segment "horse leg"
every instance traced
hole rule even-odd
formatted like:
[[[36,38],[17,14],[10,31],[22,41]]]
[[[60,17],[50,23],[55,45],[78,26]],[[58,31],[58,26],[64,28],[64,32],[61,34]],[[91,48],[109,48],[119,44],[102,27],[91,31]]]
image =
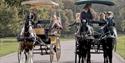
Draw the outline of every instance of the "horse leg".
[[[90,49],[87,53],[87,63],[91,63],[90,59],[91,55],[90,54]]]
[[[88,43],[87,55],[87,63],[91,63],[91,52],[90,54],[91,44],[92,40],[91,39]]]
[[[25,52],[26,58],[26,63],[33,63],[32,55],[33,56],[32,50],[28,50],[30,51]]]
[[[79,53],[79,58],[78,63],[81,63],[81,55]]]
[[[104,63],[108,63],[108,58],[106,57],[104,57]]]
[[[28,55],[28,63],[33,63],[33,55],[32,50],[29,50]]]
[[[112,63],[113,51],[114,45],[116,48],[116,39],[111,39],[113,40],[112,43],[111,47],[109,51],[109,63]]]
[[[19,56],[18,60],[19,58],[19,63],[25,63],[26,57],[24,50],[23,50],[21,51],[20,51]]]
[[[84,57],[82,55],[82,59],[81,63],[84,63]]]
[[[104,52],[104,63],[108,63],[107,51],[105,49]]]
[[[110,51],[108,57],[109,55],[109,63],[112,63],[112,50]]]
[[[82,54],[81,59],[81,61],[79,62],[84,63],[85,62],[85,58]]]
[[[82,63],[86,63],[86,56],[85,55],[87,54],[83,55],[82,56]]]

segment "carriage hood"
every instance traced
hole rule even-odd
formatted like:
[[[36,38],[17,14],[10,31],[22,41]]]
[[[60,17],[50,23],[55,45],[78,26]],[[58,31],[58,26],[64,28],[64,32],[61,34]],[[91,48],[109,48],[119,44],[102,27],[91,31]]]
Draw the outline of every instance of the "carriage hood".
[[[112,1],[114,0],[76,0],[75,4],[77,5],[86,4],[92,4],[90,3],[94,4],[92,3],[97,4],[102,4],[110,6],[112,6],[116,4]]]

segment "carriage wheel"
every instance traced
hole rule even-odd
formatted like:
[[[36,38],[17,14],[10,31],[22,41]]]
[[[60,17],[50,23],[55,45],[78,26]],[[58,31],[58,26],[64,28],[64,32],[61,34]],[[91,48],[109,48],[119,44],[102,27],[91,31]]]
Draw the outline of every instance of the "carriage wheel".
[[[59,38],[57,38],[56,47],[56,56],[58,62],[61,56],[61,47]]]
[[[53,47],[53,45],[50,45],[50,63],[52,63],[54,58]]]

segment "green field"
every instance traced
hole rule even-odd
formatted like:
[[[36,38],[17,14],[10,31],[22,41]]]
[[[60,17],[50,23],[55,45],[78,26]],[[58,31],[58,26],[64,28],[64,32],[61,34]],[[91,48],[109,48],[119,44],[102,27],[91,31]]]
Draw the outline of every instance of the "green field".
[[[17,51],[17,48],[18,44],[15,39],[11,39],[13,38],[9,39],[0,39],[0,56],[3,56]]]
[[[121,35],[121,33],[118,38],[117,51],[118,55],[119,53],[125,60],[125,35]]]

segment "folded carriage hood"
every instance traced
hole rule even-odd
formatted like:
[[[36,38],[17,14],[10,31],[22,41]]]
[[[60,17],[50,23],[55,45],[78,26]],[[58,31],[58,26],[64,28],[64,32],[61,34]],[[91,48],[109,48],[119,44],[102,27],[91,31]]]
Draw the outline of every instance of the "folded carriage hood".
[[[76,0],[75,4],[77,5],[86,4],[102,4],[110,6],[112,6],[116,4],[112,1],[114,0]]]

